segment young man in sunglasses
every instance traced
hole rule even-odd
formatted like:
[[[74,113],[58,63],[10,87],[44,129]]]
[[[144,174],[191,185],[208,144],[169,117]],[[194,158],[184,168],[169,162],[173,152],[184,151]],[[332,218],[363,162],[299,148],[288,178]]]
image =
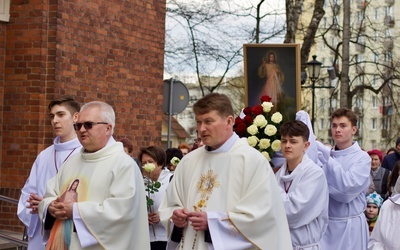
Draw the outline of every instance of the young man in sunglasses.
[[[17,214],[19,218],[25,225],[27,229],[27,234],[29,238],[28,249],[40,250],[45,248],[42,242],[41,229],[41,225],[38,214],[38,205],[45,193],[47,181],[57,174],[63,163],[72,155],[78,152],[81,146],[74,129],[73,124],[77,121],[80,104],[70,97],[61,97],[50,102],[48,108],[50,115],[51,124],[55,135],[54,144],[42,151],[37,157],[31,169],[30,175],[21,191],[21,195],[19,201]]]
[[[116,142],[112,136],[115,125],[115,114],[113,108],[105,102],[89,102],[82,106],[78,119],[74,125],[79,139],[83,147],[77,155],[71,156],[57,175],[48,182],[46,195],[39,206],[39,214],[44,222],[44,240],[48,240],[46,249],[81,249],[89,247],[93,249],[150,249],[150,243],[148,230],[143,230],[148,227],[147,211],[143,179],[139,169],[134,161],[124,150],[122,142]]]

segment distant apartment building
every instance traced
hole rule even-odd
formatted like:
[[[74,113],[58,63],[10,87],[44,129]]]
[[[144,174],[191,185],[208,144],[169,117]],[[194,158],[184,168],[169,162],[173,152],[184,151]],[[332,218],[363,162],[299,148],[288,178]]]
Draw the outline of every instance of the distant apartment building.
[[[394,146],[396,139],[399,135],[399,112],[397,104],[400,96],[399,82],[400,50],[394,45],[399,41],[400,29],[400,21],[395,17],[400,14],[395,12],[400,10],[400,2],[395,0],[364,1],[357,0],[351,2],[350,30],[351,34],[350,40],[349,87],[351,102],[351,109],[358,115],[358,129],[355,138],[365,150],[387,148]],[[343,31],[343,0],[326,0],[324,8],[326,12],[320,24],[314,47],[310,55],[314,53],[323,64],[320,78],[316,83],[317,87],[333,85],[327,74],[326,67],[333,67],[340,78]],[[330,131],[330,114],[339,107],[340,99],[340,88],[338,84],[335,88],[315,88],[315,133],[322,142],[332,142]],[[310,107],[306,104],[311,98],[304,98],[311,90],[303,89],[303,107]]]

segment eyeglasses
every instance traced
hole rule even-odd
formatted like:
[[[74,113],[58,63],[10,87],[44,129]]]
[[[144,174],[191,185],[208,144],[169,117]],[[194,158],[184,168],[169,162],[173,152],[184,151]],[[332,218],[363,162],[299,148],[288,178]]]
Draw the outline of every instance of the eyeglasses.
[[[106,122],[85,122],[83,123],[76,123],[73,125],[75,130],[78,131],[82,128],[82,126],[87,130],[88,130],[92,129],[93,125],[102,124],[110,124]]]

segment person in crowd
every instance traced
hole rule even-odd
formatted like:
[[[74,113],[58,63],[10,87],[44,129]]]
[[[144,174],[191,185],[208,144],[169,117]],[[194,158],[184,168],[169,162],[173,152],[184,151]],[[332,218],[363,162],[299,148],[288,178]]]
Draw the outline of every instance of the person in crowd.
[[[291,241],[286,217],[281,197],[275,195],[280,192],[275,177],[267,160],[262,154],[249,145],[245,138],[241,139],[233,132],[234,114],[230,99],[225,95],[217,93],[210,93],[199,100],[193,105],[198,132],[205,146],[199,148],[182,158],[180,163],[169,186],[165,197],[159,209],[161,220],[167,229],[168,241],[168,249],[222,249],[271,249],[278,250],[291,248]]]
[[[186,143],[181,143],[178,147],[178,149],[182,151],[183,156],[184,156],[190,152],[191,150],[190,146]]]
[[[134,158],[132,154],[133,152],[133,146],[131,141],[127,138],[123,138],[119,140],[123,145],[124,149],[125,152],[134,159],[140,170],[141,170],[141,165],[139,161],[135,157]]]
[[[381,166],[386,169],[390,171],[392,171],[393,168],[395,163],[400,160],[400,152],[399,154],[400,148],[400,137],[398,137],[396,141],[396,150],[394,153],[388,154],[384,158]]]
[[[191,151],[192,151],[198,148],[203,146],[204,145],[200,136],[197,130],[196,129],[196,134],[197,136],[195,140],[194,138],[194,143],[193,143]]]
[[[397,161],[394,165],[394,166],[391,172],[389,173],[388,180],[387,188],[388,192],[386,197],[388,197],[395,193],[395,185],[397,181],[400,174],[400,161]]]
[[[154,250],[166,250],[167,239],[165,227],[160,223],[160,217],[158,211],[160,204],[162,200],[165,195],[165,192],[171,180],[172,174],[169,170],[164,167],[166,160],[166,156],[165,152],[161,148],[154,146],[149,147],[140,149],[139,157],[142,167],[149,163],[155,165],[155,169],[148,173],[144,168],[143,173],[145,177],[145,181],[146,185],[150,181],[155,182],[159,182],[161,185],[156,192],[148,194],[149,198],[153,200],[153,205],[148,207],[148,219],[150,239],[151,249]],[[182,154],[179,149],[175,148],[180,153]]]
[[[171,162],[171,161],[175,156],[175,159],[179,159],[179,161],[181,160],[184,155],[183,154],[181,150],[177,148],[170,148],[166,150],[166,164],[167,168],[172,172],[170,173],[174,173],[175,170],[179,162]]]
[[[105,102],[93,101],[82,106],[78,119],[74,126],[79,140],[83,147],[78,154],[71,156],[64,164],[60,171],[48,182],[45,196],[39,205],[39,215],[44,224],[44,240],[48,240],[46,248],[51,250],[74,249],[150,249],[148,230],[142,230],[148,226],[144,185],[142,176],[133,159],[124,152],[123,144],[114,140],[113,135],[115,124],[115,114],[113,108]],[[77,178],[79,182],[76,191],[79,195],[77,201],[62,201],[60,196]]]
[[[365,190],[366,195],[375,192],[375,186],[372,175],[370,175],[370,183],[369,187]]]
[[[390,154],[395,153],[397,151],[396,148],[392,147],[388,149],[386,153],[386,156]]]
[[[383,204],[379,212],[379,216],[377,220],[369,240],[368,246],[368,250],[392,250],[399,249],[400,243],[400,238],[398,235],[398,231],[400,223],[400,183],[399,179],[396,183],[394,192],[397,193],[386,200]]]
[[[344,108],[340,108],[332,113],[331,120],[331,128],[332,136],[335,142],[334,148],[330,150],[321,143],[317,142],[319,154],[319,159],[321,163],[327,179],[329,190],[329,222],[327,230],[322,239],[322,249],[326,250],[351,249],[366,249],[367,247],[369,234],[364,211],[366,207],[365,191],[370,184],[370,177],[371,159],[369,155],[361,149],[357,142],[353,141],[353,137],[357,130],[357,118],[352,110]]]
[[[306,151],[310,145],[309,139],[310,133],[307,125],[300,121],[285,122],[280,128],[281,140],[281,148],[285,161],[283,165],[276,174],[276,178],[279,186],[289,225],[293,249],[303,249],[316,250],[321,249],[320,240],[328,225],[328,200],[329,194],[328,187],[325,175],[322,169],[312,160],[307,156]]]
[[[50,120],[53,131],[56,136],[53,145],[49,146],[38,155],[32,167],[29,177],[21,191],[21,195],[19,201],[17,215],[26,227],[29,239],[28,244],[28,249],[40,250],[46,248],[42,242],[41,229],[41,225],[38,214],[38,205],[42,199],[45,193],[47,181],[57,174],[63,163],[72,155],[77,153],[81,147],[75,131],[73,125],[77,119],[80,108],[80,104],[71,97],[64,96],[51,101],[48,106]]]
[[[373,179],[373,182],[375,187],[375,191],[383,198],[385,198],[387,193],[387,188],[389,172],[388,170],[383,168],[380,166],[382,161],[382,154],[380,150],[374,149],[367,152],[370,155],[371,159],[371,169],[370,173]]]
[[[371,234],[374,227],[379,214],[379,209],[380,209],[383,202],[383,199],[378,193],[374,192],[373,193],[366,195],[366,199],[367,207],[365,211],[365,215],[368,223],[369,229],[369,233]]]

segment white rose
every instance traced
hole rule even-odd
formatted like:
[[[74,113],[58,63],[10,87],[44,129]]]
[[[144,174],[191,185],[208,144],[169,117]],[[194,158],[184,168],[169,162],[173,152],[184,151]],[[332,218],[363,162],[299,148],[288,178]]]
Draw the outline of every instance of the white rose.
[[[175,166],[177,166],[179,164],[180,160],[178,157],[173,157],[170,161],[171,164]]]
[[[266,148],[270,147],[270,139],[261,139],[259,143],[259,148],[262,149],[268,149]]]
[[[247,138],[248,144],[253,147],[254,147],[256,146],[258,142],[258,138],[255,136],[251,136]]]
[[[266,151],[262,151],[261,154],[269,161],[271,161],[271,159],[268,152]]]
[[[254,120],[253,123],[254,124],[259,127],[261,128],[265,127],[268,123],[268,122],[263,115],[257,115]]]
[[[279,112],[274,113],[271,117],[271,119],[274,123],[278,123],[277,124],[281,122],[283,118],[281,113]]]
[[[281,142],[280,140],[276,140],[272,142],[271,147],[275,152],[280,150],[281,148]]]
[[[272,136],[276,134],[277,130],[277,128],[273,125],[267,125],[264,131],[265,134],[269,136]]]
[[[267,113],[271,111],[271,110],[274,105],[270,102],[264,102],[260,105],[263,107],[263,111]]]
[[[145,170],[145,171],[150,173],[151,172],[155,169],[155,164],[153,163],[147,163],[143,166],[143,170]]]
[[[252,124],[254,125],[250,125],[247,129],[247,132],[252,135],[254,135],[258,133],[258,129],[256,125]]]

